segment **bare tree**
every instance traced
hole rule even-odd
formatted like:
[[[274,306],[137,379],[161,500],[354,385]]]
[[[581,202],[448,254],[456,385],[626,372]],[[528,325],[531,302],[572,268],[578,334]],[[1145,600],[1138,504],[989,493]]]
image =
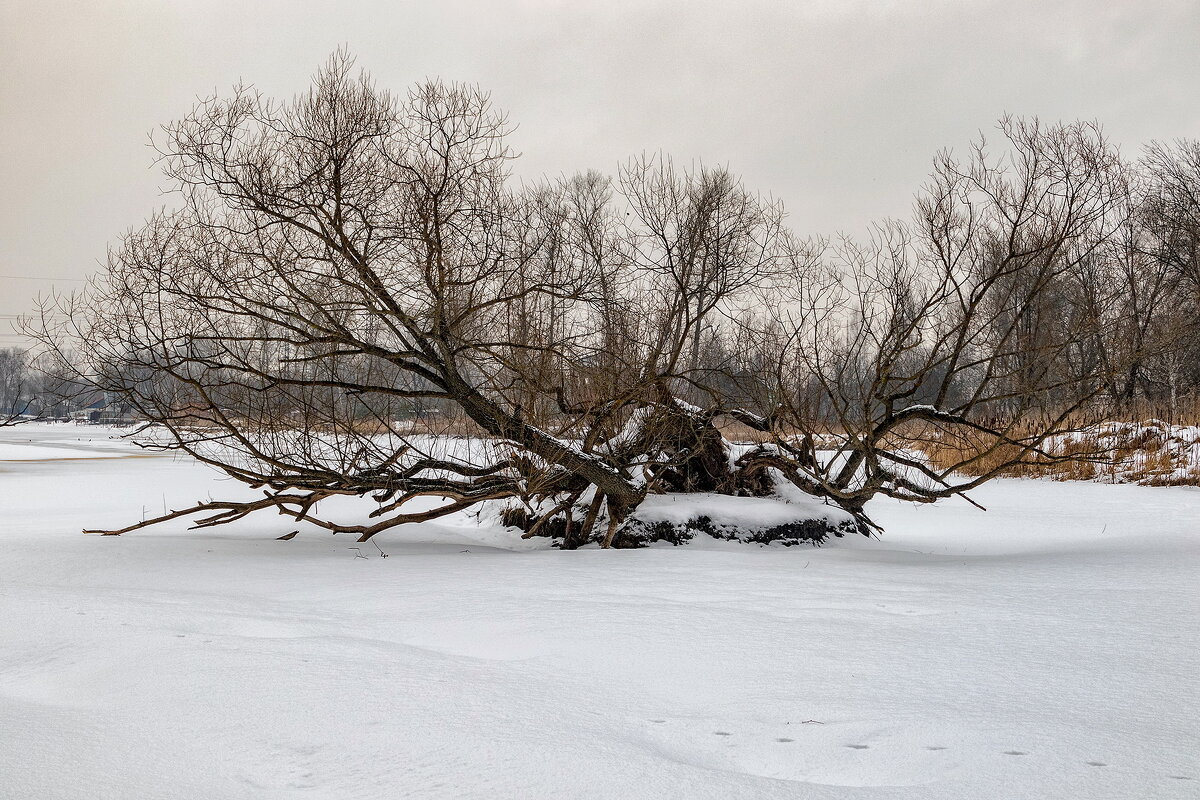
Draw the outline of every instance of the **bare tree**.
[[[1146,191],[1144,225],[1153,240],[1153,253],[1189,281],[1194,291],[1200,292],[1200,140],[1181,139],[1169,145],[1161,142],[1152,142],[1147,148],[1141,163],[1150,183]]]
[[[1152,141],[1140,162],[1141,179],[1136,227],[1137,277],[1131,277],[1130,301],[1142,300],[1131,312],[1135,323],[1132,327],[1141,349],[1141,357],[1134,360],[1123,397],[1131,399],[1138,393],[1152,399],[1166,394],[1169,411],[1174,415],[1179,394],[1185,389],[1194,390],[1200,383],[1200,371],[1186,368],[1200,356],[1200,217],[1200,141],[1179,140],[1170,145]]]
[[[775,354],[777,379],[761,411],[774,440],[741,457],[742,469],[773,467],[808,492],[833,499],[867,521],[862,507],[876,493],[923,503],[966,492],[1017,464],[1071,457],[1043,448],[1048,439],[1072,430],[1073,415],[1105,389],[1108,364],[1093,361],[1083,369],[1073,355],[1104,326],[1101,320],[1079,320],[1065,297],[1080,271],[1101,254],[1123,223],[1127,191],[1119,158],[1095,125],[1048,126],[1009,118],[1001,123],[1006,150],[994,157],[980,140],[963,163],[944,153],[918,201],[913,225],[893,222],[880,226],[869,246],[846,243],[837,249],[835,268],[821,281],[794,284],[787,303],[772,306],[756,335],[761,348]],[[961,455],[941,464],[924,457],[931,447]]]
[[[322,69],[309,93],[280,106],[243,87],[229,100],[210,99],[165,132],[161,158],[182,197],[182,208],[156,215],[112,253],[107,274],[87,296],[74,299],[65,328],[46,316],[47,341],[61,350],[64,332],[84,356],[83,372],[105,390],[121,393],[140,414],[169,430],[167,447],[180,449],[242,481],[267,488],[263,501],[250,504],[201,504],[178,515],[217,510],[202,525],[223,522],[264,507],[366,537],[386,528],[459,510],[482,500],[516,495],[547,482],[578,480],[596,487],[616,507],[631,507],[641,494],[635,484],[606,462],[528,421],[519,400],[528,371],[520,359],[546,346],[509,335],[524,309],[554,310],[585,325],[595,267],[556,250],[563,224],[561,191],[506,189],[506,123],[477,88],[428,83],[400,102],[351,71],[350,59],[339,53]],[[457,453],[446,438],[412,435],[396,424],[396,410],[408,401],[449,401],[492,439]],[[314,504],[333,495],[370,493],[380,501],[375,523],[349,526],[312,516]],[[401,508],[421,496],[445,500],[434,508],[411,513]],[[551,335],[579,336],[560,325]]]
[[[830,247],[793,236],[779,204],[748,191],[723,168],[680,169],[663,155],[633,159],[612,182],[594,172],[552,184],[515,186],[508,176],[507,121],[477,88],[426,82],[401,99],[379,90],[339,52],[318,73],[308,93],[278,104],[243,86],[227,99],[211,98],[162,133],[159,153],[181,202],[125,236],[91,290],[44,313],[41,337],[52,353],[80,355],[79,375],[125,402],[162,431],[149,445],[182,451],[263,492],[259,500],[204,502],[122,530],[198,514],[198,526],[222,524],[267,509],[361,538],[491,501],[504,501],[527,535],[555,535],[566,546],[633,543],[625,524],[648,493],[671,491],[765,494],[783,480],[850,510],[868,530],[864,505],[875,493],[927,501],[963,492],[1022,459],[1051,457],[1040,448],[1106,380],[1068,361],[1081,336],[1061,316],[1065,284],[1111,237],[1123,190],[1114,154],[1095,128],[1005,121],[1009,152],[997,162],[980,145],[964,165],[943,155],[911,226],[886,224],[873,244]],[[988,454],[1005,454],[986,474],[958,483],[912,450],[934,436],[988,437]],[[371,496],[378,504],[366,523],[328,517],[320,503],[335,496]],[[721,428],[736,423],[754,430],[758,446],[734,445]]]

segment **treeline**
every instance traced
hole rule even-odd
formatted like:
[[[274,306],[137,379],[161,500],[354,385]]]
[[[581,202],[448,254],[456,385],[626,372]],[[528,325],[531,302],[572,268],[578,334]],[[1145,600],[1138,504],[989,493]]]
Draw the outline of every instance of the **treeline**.
[[[53,359],[38,361],[28,348],[0,348],[0,421],[13,422],[35,419],[65,419],[75,410],[94,401],[98,393],[93,386],[75,377],[75,368],[62,369]]]

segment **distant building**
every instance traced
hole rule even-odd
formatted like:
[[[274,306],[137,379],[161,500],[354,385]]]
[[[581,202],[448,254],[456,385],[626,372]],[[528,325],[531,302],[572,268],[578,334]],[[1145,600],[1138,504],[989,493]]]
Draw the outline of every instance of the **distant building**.
[[[135,420],[124,405],[113,401],[107,393],[89,405],[70,413],[72,420],[77,424],[85,424],[123,426],[133,424]]]

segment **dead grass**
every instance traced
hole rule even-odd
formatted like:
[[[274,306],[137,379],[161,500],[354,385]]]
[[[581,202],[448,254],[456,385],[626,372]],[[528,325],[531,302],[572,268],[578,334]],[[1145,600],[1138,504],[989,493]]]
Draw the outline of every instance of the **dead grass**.
[[[1187,425],[1170,425],[1157,418],[1138,421],[1104,421],[1082,427],[1078,432],[1048,441],[1043,447],[1053,458],[1028,457],[1025,463],[1004,467],[1019,454],[1013,445],[997,444],[996,440],[956,436],[942,432],[923,435],[919,447],[938,469],[952,469],[967,475],[984,475],[1004,466],[998,474],[1008,477],[1046,478],[1067,481],[1093,481],[1163,486],[1200,485],[1200,444]],[[1017,429],[1013,438],[1028,433]]]
[[[1143,484],[1157,486],[1200,486],[1200,395],[1179,400],[1170,407],[1138,400],[1119,409],[1095,407],[1076,414],[1062,426],[1077,433],[1061,436],[1043,445],[1053,458],[1025,457],[1020,464],[1011,463],[1019,454],[1018,448],[972,432],[956,432],[933,426],[905,429],[891,446],[921,452],[935,468],[973,476],[996,474],[1007,477],[1047,478],[1055,480]],[[349,423],[357,433],[369,435],[392,431],[400,434],[463,437],[488,437],[478,425],[464,415],[433,413],[421,418],[387,423],[369,418]],[[715,423],[726,440],[744,444],[762,443],[774,438],[729,417],[718,417]],[[1020,439],[1044,428],[1045,420],[1031,420],[1010,430],[1010,438]]]

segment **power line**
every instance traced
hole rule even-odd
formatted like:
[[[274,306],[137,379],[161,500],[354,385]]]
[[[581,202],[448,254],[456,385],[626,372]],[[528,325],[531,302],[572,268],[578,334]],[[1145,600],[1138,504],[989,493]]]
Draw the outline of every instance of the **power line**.
[[[48,281],[52,282],[56,281],[73,282],[87,282],[87,279],[79,278],[53,277],[29,276],[5,275],[0,275],[0,279],[12,279],[27,280]]]

